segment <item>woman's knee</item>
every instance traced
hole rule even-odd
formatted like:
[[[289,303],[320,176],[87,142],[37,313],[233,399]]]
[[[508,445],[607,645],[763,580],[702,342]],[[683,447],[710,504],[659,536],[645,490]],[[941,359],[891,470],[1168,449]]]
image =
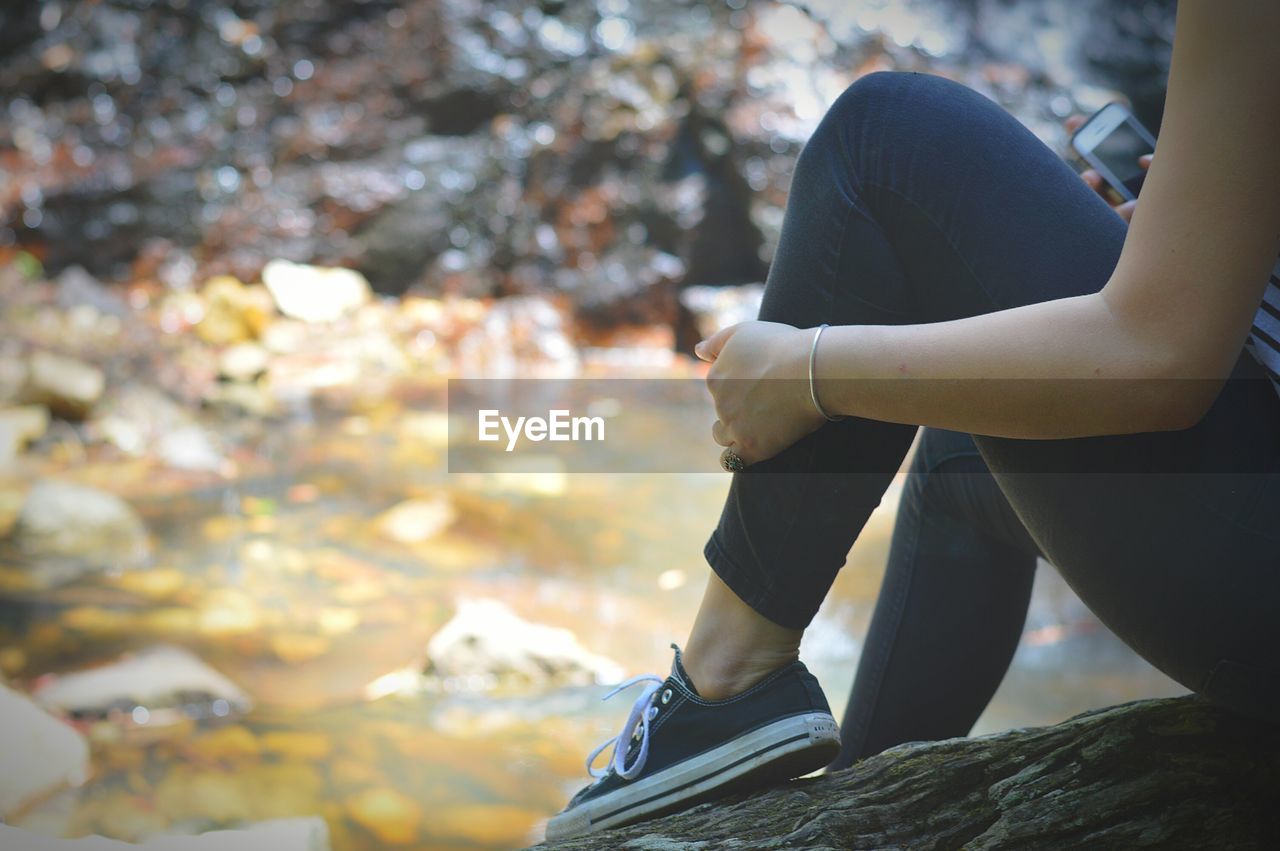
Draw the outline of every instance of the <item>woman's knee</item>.
[[[924,428],[908,469],[908,479],[903,495],[903,503],[918,511],[939,511],[952,515],[958,507],[955,503],[956,489],[952,485],[955,476],[985,474],[985,467],[971,436],[963,433],[930,428]]]
[[[815,135],[831,134],[844,149],[863,159],[862,168],[873,167],[883,154],[926,155],[962,149],[974,154],[988,150],[993,139],[1017,126],[1017,122],[993,101],[961,83],[936,75],[914,72],[883,71],[866,75],[853,82],[833,103]]]
[[[850,112],[858,113],[876,110],[880,106],[898,96],[905,86],[909,85],[914,79],[923,76],[915,72],[879,71],[862,76],[849,85],[833,104],[830,111],[839,113]]]
[[[887,106],[900,98],[904,87],[915,74],[908,72],[880,71],[863,76],[848,86],[832,104],[814,135],[851,133],[856,135],[860,124],[884,114]]]
[[[921,461],[927,471],[936,469],[949,460],[962,457],[980,458],[980,453],[975,443],[973,436],[967,433],[937,428],[928,427],[921,430],[919,442]]]
[[[915,112],[940,99],[944,101],[955,98],[958,93],[972,91],[960,84],[939,76],[914,72],[878,71],[861,77],[848,86],[828,110],[828,115],[841,123],[880,118],[893,114],[910,116]]]
[[[1018,563],[1034,566],[1034,557],[1039,555],[1039,549],[1013,510],[988,469],[971,435],[927,427],[923,432],[909,469],[909,474],[900,509],[909,513],[945,515],[984,536],[986,540],[1012,549],[1033,560]]]

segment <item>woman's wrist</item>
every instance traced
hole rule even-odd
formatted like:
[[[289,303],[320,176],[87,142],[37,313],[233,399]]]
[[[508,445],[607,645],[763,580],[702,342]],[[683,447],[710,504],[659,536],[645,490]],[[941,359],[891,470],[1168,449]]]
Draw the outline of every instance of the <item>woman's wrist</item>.
[[[859,405],[859,396],[875,391],[875,386],[864,381],[861,395],[857,386],[860,380],[874,377],[876,369],[887,369],[887,364],[875,363],[888,344],[879,341],[887,331],[893,331],[895,326],[857,325],[832,326],[823,331],[815,354],[813,378],[815,391],[822,409],[835,418],[864,416]],[[898,363],[894,377],[907,377],[906,363]]]
[[[820,426],[828,421],[821,408],[815,407],[812,390],[816,376],[810,373],[811,352],[815,329],[798,329],[789,341],[786,359],[787,366],[780,373],[780,377],[784,379],[788,394],[791,398],[793,407],[807,419]]]
[[[815,370],[819,346],[824,332],[829,326],[825,323],[815,328],[811,340],[807,362],[807,376],[809,395],[813,407],[827,422],[835,422],[845,418],[841,415],[832,413],[822,402],[817,391]]]

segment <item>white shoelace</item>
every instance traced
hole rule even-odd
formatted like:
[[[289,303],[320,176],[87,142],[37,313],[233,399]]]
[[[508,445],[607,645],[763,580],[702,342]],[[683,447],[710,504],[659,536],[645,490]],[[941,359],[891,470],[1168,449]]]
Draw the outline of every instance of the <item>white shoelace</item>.
[[[601,700],[607,700],[624,690],[642,682],[648,683],[633,705],[632,709],[620,733],[600,744],[587,758],[586,765],[589,775],[595,778],[605,777],[610,769],[594,769],[593,764],[598,755],[612,744],[614,748],[611,760],[612,768],[622,779],[632,779],[642,771],[648,756],[650,722],[657,713],[657,706],[651,705],[653,696],[665,681],[661,676],[645,674],[630,679],[617,686]],[[640,748],[633,763],[627,767],[626,758],[629,744],[636,732],[640,728]]]

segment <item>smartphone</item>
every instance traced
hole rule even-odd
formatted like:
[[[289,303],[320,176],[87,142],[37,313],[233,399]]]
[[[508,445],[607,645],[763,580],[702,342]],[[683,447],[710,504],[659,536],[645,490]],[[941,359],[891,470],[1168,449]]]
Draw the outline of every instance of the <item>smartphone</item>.
[[[1103,107],[1088,119],[1071,137],[1071,148],[1091,167],[1098,172],[1110,189],[1124,202],[1137,199],[1146,172],[1139,164],[1139,156],[1154,153],[1156,139],[1137,120],[1125,105],[1114,101]]]

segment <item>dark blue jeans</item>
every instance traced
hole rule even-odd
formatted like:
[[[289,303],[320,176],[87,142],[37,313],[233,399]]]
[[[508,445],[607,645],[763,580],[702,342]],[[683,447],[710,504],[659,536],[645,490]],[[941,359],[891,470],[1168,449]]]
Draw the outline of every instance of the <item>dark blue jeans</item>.
[[[887,572],[846,714],[844,763],[903,741],[965,735],[995,691],[1022,632],[1036,555],[1046,556],[1103,622],[1151,663],[1187,687],[1246,714],[1280,719],[1280,398],[1249,354],[1242,352],[1234,374],[1203,421],[1188,430],[1051,441],[1002,439],[925,429],[897,520]],[[953,319],[1100,290],[1115,267],[1127,226],[1062,160],[996,104],[959,84],[928,75],[881,73],[858,80],[831,107],[797,162],[779,246],[769,276],[759,318],[798,326],[923,323]],[[778,624],[799,628],[810,623],[856,537],[909,450],[916,427],[852,418],[825,426],[782,453],[735,475],[720,523],[704,549],[711,567],[747,604]]]

